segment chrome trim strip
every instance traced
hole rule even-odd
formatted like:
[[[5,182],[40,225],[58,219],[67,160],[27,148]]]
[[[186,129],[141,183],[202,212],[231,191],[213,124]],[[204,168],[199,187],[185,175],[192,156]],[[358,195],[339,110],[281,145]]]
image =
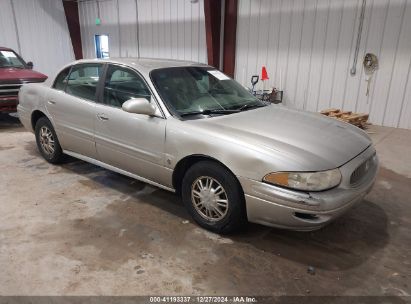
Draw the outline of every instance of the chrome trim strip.
[[[90,163],[118,173],[135,179],[140,181],[160,188],[174,193],[175,189],[170,188],[142,177],[124,170],[118,168],[107,164],[92,158],[67,150],[63,150],[63,153]]]
[[[0,89],[0,92],[19,92],[19,88],[15,89]]]
[[[20,87],[24,84],[22,83],[11,83],[7,84],[0,84],[0,87],[14,86],[18,86]]]

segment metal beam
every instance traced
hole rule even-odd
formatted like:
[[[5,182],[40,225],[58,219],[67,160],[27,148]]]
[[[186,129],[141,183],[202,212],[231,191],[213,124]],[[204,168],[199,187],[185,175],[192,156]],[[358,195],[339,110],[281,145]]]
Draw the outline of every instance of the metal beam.
[[[238,11],[238,0],[225,0],[224,21],[224,37],[223,41],[224,45],[223,50],[223,72],[231,77],[234,77],[235,67],[236,40],[237,19]]]
[[[237,14],[238,8],[238,0],[204,0],[204,8],[206,32],[207,53],[208,59],[208,64],[217,68],[218,68],[228,75],[234,77],[236,42]]]
[[[205,17],[206,37],[207,50],[208,64],[217,68],[219,68],[220,58],[220,43],[221,21],[221,0],[204,0],[204,13]]]
[[[83,58],[82,48],[81,35],[79,18],[78,3],[74,1],[68,1],[62,0],[65,13],[67,23],[73,48],[74,55],[76,60]]]

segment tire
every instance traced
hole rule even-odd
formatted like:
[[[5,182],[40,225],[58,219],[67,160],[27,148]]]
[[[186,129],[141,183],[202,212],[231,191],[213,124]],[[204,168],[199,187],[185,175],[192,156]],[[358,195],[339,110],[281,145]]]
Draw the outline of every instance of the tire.
[[[37,146],[39,151],[45,160],[46,160],[50,163],[54,164],[59,163],[65,158],[63,153],[56,134],[54,129],[50,121],[46,117],[42,117],[36,122],[35,129],[35,133]]]
[[[235,232],[244,229],[247,225],[247,220],[244,195],[240,184],[235,176],[227,169],[215,162],[211,161],[201,161],[190,167],[183,178],[182,187],[182,198],[186,208],[195,221],[202,227],[213,232],[224,234]],[[200,190],[202,184],[204,187]]]

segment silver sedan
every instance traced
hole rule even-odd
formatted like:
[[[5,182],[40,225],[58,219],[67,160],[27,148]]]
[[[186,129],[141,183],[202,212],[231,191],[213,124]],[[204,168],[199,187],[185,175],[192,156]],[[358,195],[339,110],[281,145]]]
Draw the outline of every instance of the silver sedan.
[[[247,221],[294,230],[312,230],[320,228],[345,212],[369,192],[374,182],[378,167],[378,159],[369,137],[357,127],[313,113],[305,112],[263,102],[257,99],[238,83],[210,66],[189,62],[130,59],[80,60],[64,67],[50,85],[32,84],[24,85],[19,94],[20,103],[18,109],[20,120],[27,129],[35,133],[38,149],[49,163],[59,163],[66,154],[179,194],[190,214],[199,225],[215,232],[226,233],[245,227]]]

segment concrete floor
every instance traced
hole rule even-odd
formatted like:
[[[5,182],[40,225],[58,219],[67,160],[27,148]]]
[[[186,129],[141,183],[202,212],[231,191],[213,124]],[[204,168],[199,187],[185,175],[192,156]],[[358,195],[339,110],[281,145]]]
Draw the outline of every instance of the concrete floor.
[[[52,166],[42,159],[37,151],[33,134],[24,131],[16,119],[2,115],[0,119],[0,295],[175,295],[213,294],[229,295],[411,295],[411,131],[373,126],[369,129],[376,145],[382,166],[374,189],[364,200],[343,217],[320,231],[308,233],[292,232],[253,225],[244,234],[221,238],[198,227],[191,221],[178,197],[170,193],[78,160],[73,159],[60,166]],[[307,273],[307,266],[316,267],[315,276]]]

